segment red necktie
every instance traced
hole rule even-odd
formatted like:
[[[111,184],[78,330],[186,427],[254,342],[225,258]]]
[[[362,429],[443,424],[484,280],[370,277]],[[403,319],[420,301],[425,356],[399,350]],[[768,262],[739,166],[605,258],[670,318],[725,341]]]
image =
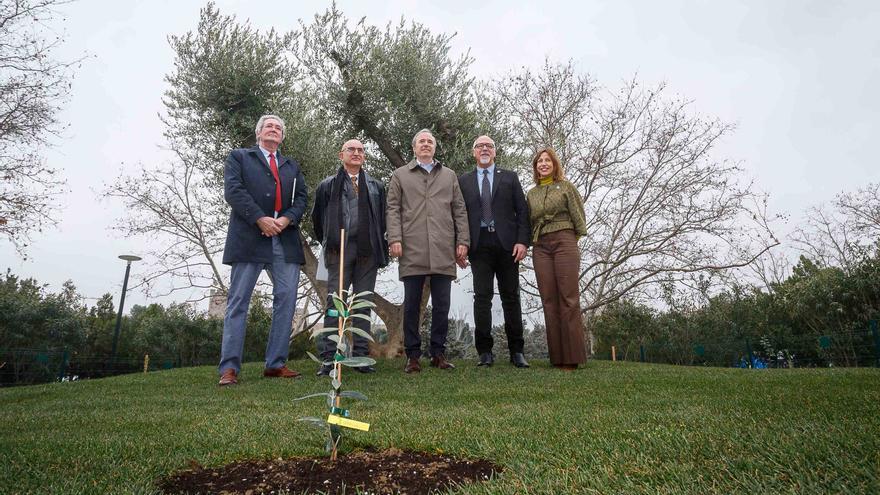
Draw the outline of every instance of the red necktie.
[[[280,212],[282,207],[281,198],[281,186],[280,182],[279,173],[274,153],[270,153],[269,157],[270,159],[270,168],[274,177],[276,183],[275,194],[275,198],[274,209],[276,212]]]

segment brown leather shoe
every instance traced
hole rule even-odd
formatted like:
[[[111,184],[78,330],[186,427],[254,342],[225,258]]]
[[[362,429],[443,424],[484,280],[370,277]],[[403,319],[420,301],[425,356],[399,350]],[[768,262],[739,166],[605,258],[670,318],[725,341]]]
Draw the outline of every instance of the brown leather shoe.
[[[454,369],[455,367],[453,364],[446,360],[445,355],[441,354],[440,355],[432,357],[431,362],[431,366],[441,369]]]
[[[288,369],[286,365],[279,368],[268,368],[264,369],[263,376],[267,377],[296,378],[302,375],[297,371]]]
[[[234,369],[229,368],[225,370],[221,375],[219,382],[219,386],[234,385],[238,384],[237,375]]]
[[[409,358],[406,364],[404,369],[405,373],[417,373],[421,371],[421,367],[418,358]]]

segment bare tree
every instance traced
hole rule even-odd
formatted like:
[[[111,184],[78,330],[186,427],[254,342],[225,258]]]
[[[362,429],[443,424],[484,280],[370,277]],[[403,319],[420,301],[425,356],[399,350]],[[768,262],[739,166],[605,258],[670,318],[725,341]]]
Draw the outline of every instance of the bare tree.
[[[840,192],[831,203],[812,207],[806,211],[804,222],[790,236],[791,242],[796,250],[822,267],[835,266],[847,270],[853,267],[878,248],[880,240],[880,184],[870,184],[853,192]]]
[[[873,245],[880,237],[880,183],[872,183],[851,193],[839,193],[832,204],[845,216],[850,227],[859,237],[860,242]]]
[[[582,257],[580,278],[583,310],[587,316],[624,296],[633,299],[657,298],[660,287],[670,284],[704,284],[707,276],[715,276],[733,268],[747,266],[778,243],[761,208],[764,198],[753,191],[752,184],[739,182],[742,171],[738,164],[713,158],[712,151],[719,140],[734,129],[731,125],[691,114],[688,101],[665,97],[665,85],[645,89],[634,79],[615,92],[596,86],[588,76],[578,74],[571,63],[558,65],[547,62],[540,72],[525,71],[507,78],[494,87],[494,97],[505,103],[521,154],[530,154],[541,145],[550,145],[558,151],[568,178],[582,193],[588,220],[588,233],[580,242]],[[526,290],[537,294],[532,275],[524,276]],[[693,277],[703,273],[702,282]]]
[[[228,288],[229,270],[220,262],[226,234],[225,220],[229,211],[216,211],[222,200],[222,190],[211,186],[212,181],[205,177],[205,167],[194,162],[192,157],[174,150],[177,159],[161,168],[143,169],[138,176],[121,176],[112,184],[105,187],[104,196],[122,199],[128,213],[128,220],[117,227],[126,237],[141,237],[149,247],[146,254],[149,261],[146,273],[139,274],[138,281],[132,288],[139,288],[151,296],[170,295],[181,291],[188,292],[186,302],[194,302],[217,296],[225,298]],[[298,298],[301,309],[295,315],[291,339],[315,326],[323,317],[323,302],[317,289],[306,277],[301,277],[298,289]],[[262,278],[258,283],[257,292],[262,304],[271,306],[271,290],[267,280]],[[168,242],[154,242],[160,238]]]
[[[790,237],[793,246],[796,250],[822,267],[836,266],[841,267],[851,267],[855,261],[860,258],[862,249],[852,228],[841,213],[828,205],[809,207],[805,214],[804,222],[793,231]]]
[[[742,278],[751,278],[756,280],[759,288],[769,293],[774,292],[776,287],[785,281],[792,271],[792,262],[785,252],[777,249],[769,251],[763,255],[758,257],[753,264],[749,265],[749,273]]]
[[[4,0],[0,5],[0,232],[23,254],[33,234],[57,225],[58,198],[62,197],[66,185],[58,169],[46,166],[41,152],[52,143],[46,141],[47,136],[59,136],[65,127],[58,119],[58,114],[69,95],[74,66],[82,60],[58,61],[53,58],[53,52],[64,40],[63,35],[52,31],[49,25],[56,15],[56,7],[68,3],[62,0]]]
[[[119,224],[118,229],[124,236],[139,236],[145,239],[168,239],[168,243],[149,242],[148,246],[149,272],[140,275],[137,285],[151,295],[165,295],[194,288],[205,289],[197,299],[204,299],[212,291],[226,294],[228,276],[221,268],[218,259],[222,252],[225,240],[225,229],[221,224],[224,217],[217,211],[218,197],[222,202],[222,190],[211,186],[204,176],[204,168],[184,153],[173,150],[176,160],[163,167],[151,169],[143,168],[137,176],[121,176],[104,190],[104,196],[122,199],[127,213],[127,220]],[[160,279],[163,283],[157,293],[155,284]],[[164,285],[170,280],[171,286]]]

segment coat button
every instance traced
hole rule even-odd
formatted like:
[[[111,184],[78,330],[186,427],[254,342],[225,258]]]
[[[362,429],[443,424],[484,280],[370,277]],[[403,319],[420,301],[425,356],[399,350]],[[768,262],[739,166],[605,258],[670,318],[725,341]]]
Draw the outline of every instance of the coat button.
[[[270,193],[266,193],[265,196],[268,197],[270,196]]]

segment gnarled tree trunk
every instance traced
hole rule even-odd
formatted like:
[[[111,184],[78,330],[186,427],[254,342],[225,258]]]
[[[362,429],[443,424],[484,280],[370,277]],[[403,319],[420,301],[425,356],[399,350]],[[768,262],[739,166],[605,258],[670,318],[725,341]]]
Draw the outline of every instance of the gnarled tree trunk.
[[[382,344],[376,343],[371,344],[370,350],[371,356],[389,358],[401,356],[403,351],[402,331],[403,315],[403,304],[395,304],[376,292],[372,298],[376,306],[374,310],[380,319],[385,323],[388,334],[386,342]],[[328,293],[327,283],[316,279],[318,260],[303,234],[300,238],[306,262],[303,268],[304,273],[315,288],[321,301],[326,301]],[[422,313],[424,315],[424,308],[426,304],[427,298],[423,296]]]

